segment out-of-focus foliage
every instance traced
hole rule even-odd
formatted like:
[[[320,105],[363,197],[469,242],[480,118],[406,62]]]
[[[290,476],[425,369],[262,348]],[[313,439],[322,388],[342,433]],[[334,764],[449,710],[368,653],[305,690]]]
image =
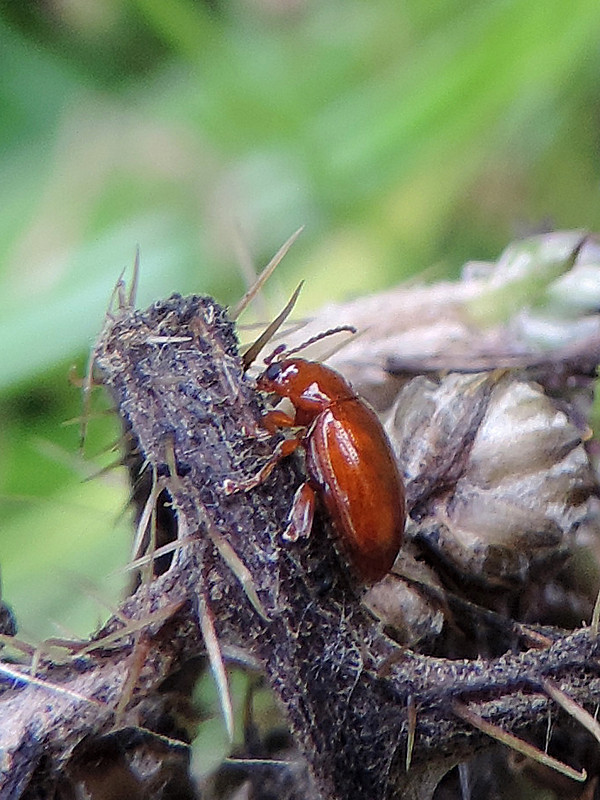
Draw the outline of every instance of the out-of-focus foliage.
[[[307,225],[269,289],[272,310],[278,309],[301,277],[306,280],[300,309],[398,282],[433,265],[437,276],[456,273],[463,260],[495,257],[513,237],[545,227],[598,228],[599,189],[600,7],[596,0],[507,0],[422,2],[418,0],[214,0],[50,0],[27,3],[5,0],[0,5],[0,411],[0,492],[3,502],[0,554],[4,592],[26,632],[38,637],[53,632],[51,618],[85,633],[104,612],[98,604],[76,620],[68,610],[86,594],[83,575],[100,583],[113,566],[125,561],[128,544],[117,516],[127,497],[121,475],[81,484],[90,467],[77,457],[77,427],[60,428],[62,421],[80,414],[79,392],[67,383],[68,365],[76,360],[81,371],[119,272],[132,262],[136,245],[141,246],[141,305],[173,291],[211,293],[224,302],[235,301],[244,289],[239,262],[263,263],[298,226]],[[118,433],[112,420],[93,420],[87,450],[93,454]],[[100,590],[114,599],[115,587]]]

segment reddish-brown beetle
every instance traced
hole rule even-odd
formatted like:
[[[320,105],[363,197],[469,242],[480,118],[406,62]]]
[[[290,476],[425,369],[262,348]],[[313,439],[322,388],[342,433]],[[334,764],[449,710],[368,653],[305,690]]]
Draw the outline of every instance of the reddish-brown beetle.
[[[282,443],[273,459],[262,473],[267,474],[277,460],[288,455],[300,446],[305,447],[308,479],[297,491],[293,503],[287,534],[290,540],[309,533],[313,520],[316,496],[321,498],[354,570],[366,582],[373,582],[382,578],[391,568],[401,545],[405,523],[404,487],[393,452],[375,412],[361,400],[340,374],[322,364],[298,358],[286,358],[270,363],[256,382],[260,390],[288,398],[296,410],[293,417],[277,409],[265,414],[263,425],[272,432],[279,427],[303,427],[299,435]]]

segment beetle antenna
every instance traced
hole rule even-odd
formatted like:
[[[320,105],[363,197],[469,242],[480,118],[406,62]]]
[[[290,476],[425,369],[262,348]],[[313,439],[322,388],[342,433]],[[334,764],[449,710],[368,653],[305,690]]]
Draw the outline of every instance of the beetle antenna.
[[[273,350],[264,360],[264,364],[267,366],[271,364],[278,356],[285,352],[286,348],[286,345],[282,343]]]
[[[245,352],[242,357],[244,372],[249,368],[256,358],[261,349],[266,345],[279,329],[285,321],[293,309],[305,281],[302,281],[295,290],[287,304],[277,317],[271,322],[263,332]]]
[[[353,334],[357,334],[357,330],[354,326],[348,325],[344,325],[329,329],[314,336],[297,346],[289,350],[284,354],[287,356],[296,353],[317,342],[323,339],[340,332],[349,332]]]
[[[353,339],[345,339],[332,347],[322,355],[320,355],[320,361],[324,363],[344,348],[348,346],[349,343],[364,336],[369,330],[368,326],[367,328],[361,328],[360,331],[356,332]]]

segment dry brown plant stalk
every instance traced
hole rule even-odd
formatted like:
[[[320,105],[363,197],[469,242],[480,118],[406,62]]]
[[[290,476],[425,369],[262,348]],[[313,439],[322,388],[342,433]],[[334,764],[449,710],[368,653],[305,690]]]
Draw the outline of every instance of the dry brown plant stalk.
[[[104,627],[61,664],[42,653],[33,681],[22,666],[0,672],[0,798],[68,797],[67,787],[78,783],[92,786],[91,766],[110,753],[122,780],[135,752],[144,752],[148,775],[164,761],[177,762],[185,774],[189,752],[184,734],[164,722],[170,715],[168,685],[207,653],[203,635],[210,628],[224,653],[242,650],[248,662],[260,667],[284,711],[301,757],[296,787],[285,796],[349,800],[357,797],[428,799],[442,776],[463,759],[492,745],[485,724],[519,737],[545,731],[549,713],[557,724],[568,719],[567,703],[553,701],[545,687],[560,687],[561,696],[592,712],[600,702],[600,639],[588,627],[568,634],[552,630],[538,648],[489,660],[451,660],[423,655],[395,644],[361,603],[361,592],[332,547],[327,521],[319,517],[310,538],[293,543],[282,540],[291,498],[302,479],[301,468],[293,459],[282,463],[264,484],[246,493],[227,494],[222,488],[227,479],[241,484],[255,474],[277,443],[260,429],[261,401],[244,375],[233,326],[223,308],[210,298],[174,296],[140,313],[126,304],[107,320],[95,352],[96,367],[113,398],[136,457],[131,460],[160,487],[162,507],[181,542],[167,570],[141,585]],[[148,494],[138,493],[138,518],[144,514]],[[240,580],[240,564],[251,582]]]

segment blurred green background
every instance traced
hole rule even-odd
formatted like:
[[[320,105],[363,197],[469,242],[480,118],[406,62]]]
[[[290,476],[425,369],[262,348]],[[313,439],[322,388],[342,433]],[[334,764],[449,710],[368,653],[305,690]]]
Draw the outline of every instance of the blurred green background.
[[[279,309],[302,277],[306,282],[299,310],[394,284],[433,266],[428,276],[456,275],[464,260],[495,258],[512,238],[546,228],[598,228],[600,173],[600,5],[597,0],[437,0],[239,0],[203,2],[188,0],[4,0],[0,5],[0,499],[2,503],[0,554],[4,597],[15,609],[23,636],[34,639],[58,633],[85,635],[107,612],[101,601],[115,602],[124,578],[106,576],[126,561],[130,542],[124,476],[117,471],[91,481],[82,480],[117,456],[100,452],[119,435],[113,418],[93,420],[85,460],[78,453],[78,428],[62,424],[81,413],[80,393],[66,378],[73,362],[81,374],[115,282],[141,246],[141,305],[175,291],[210,293],[225,303],[237,301],[244,289],[240,264],[250,260],[260,268],[299,225],[307,226],[268,288],[269,314]]]

